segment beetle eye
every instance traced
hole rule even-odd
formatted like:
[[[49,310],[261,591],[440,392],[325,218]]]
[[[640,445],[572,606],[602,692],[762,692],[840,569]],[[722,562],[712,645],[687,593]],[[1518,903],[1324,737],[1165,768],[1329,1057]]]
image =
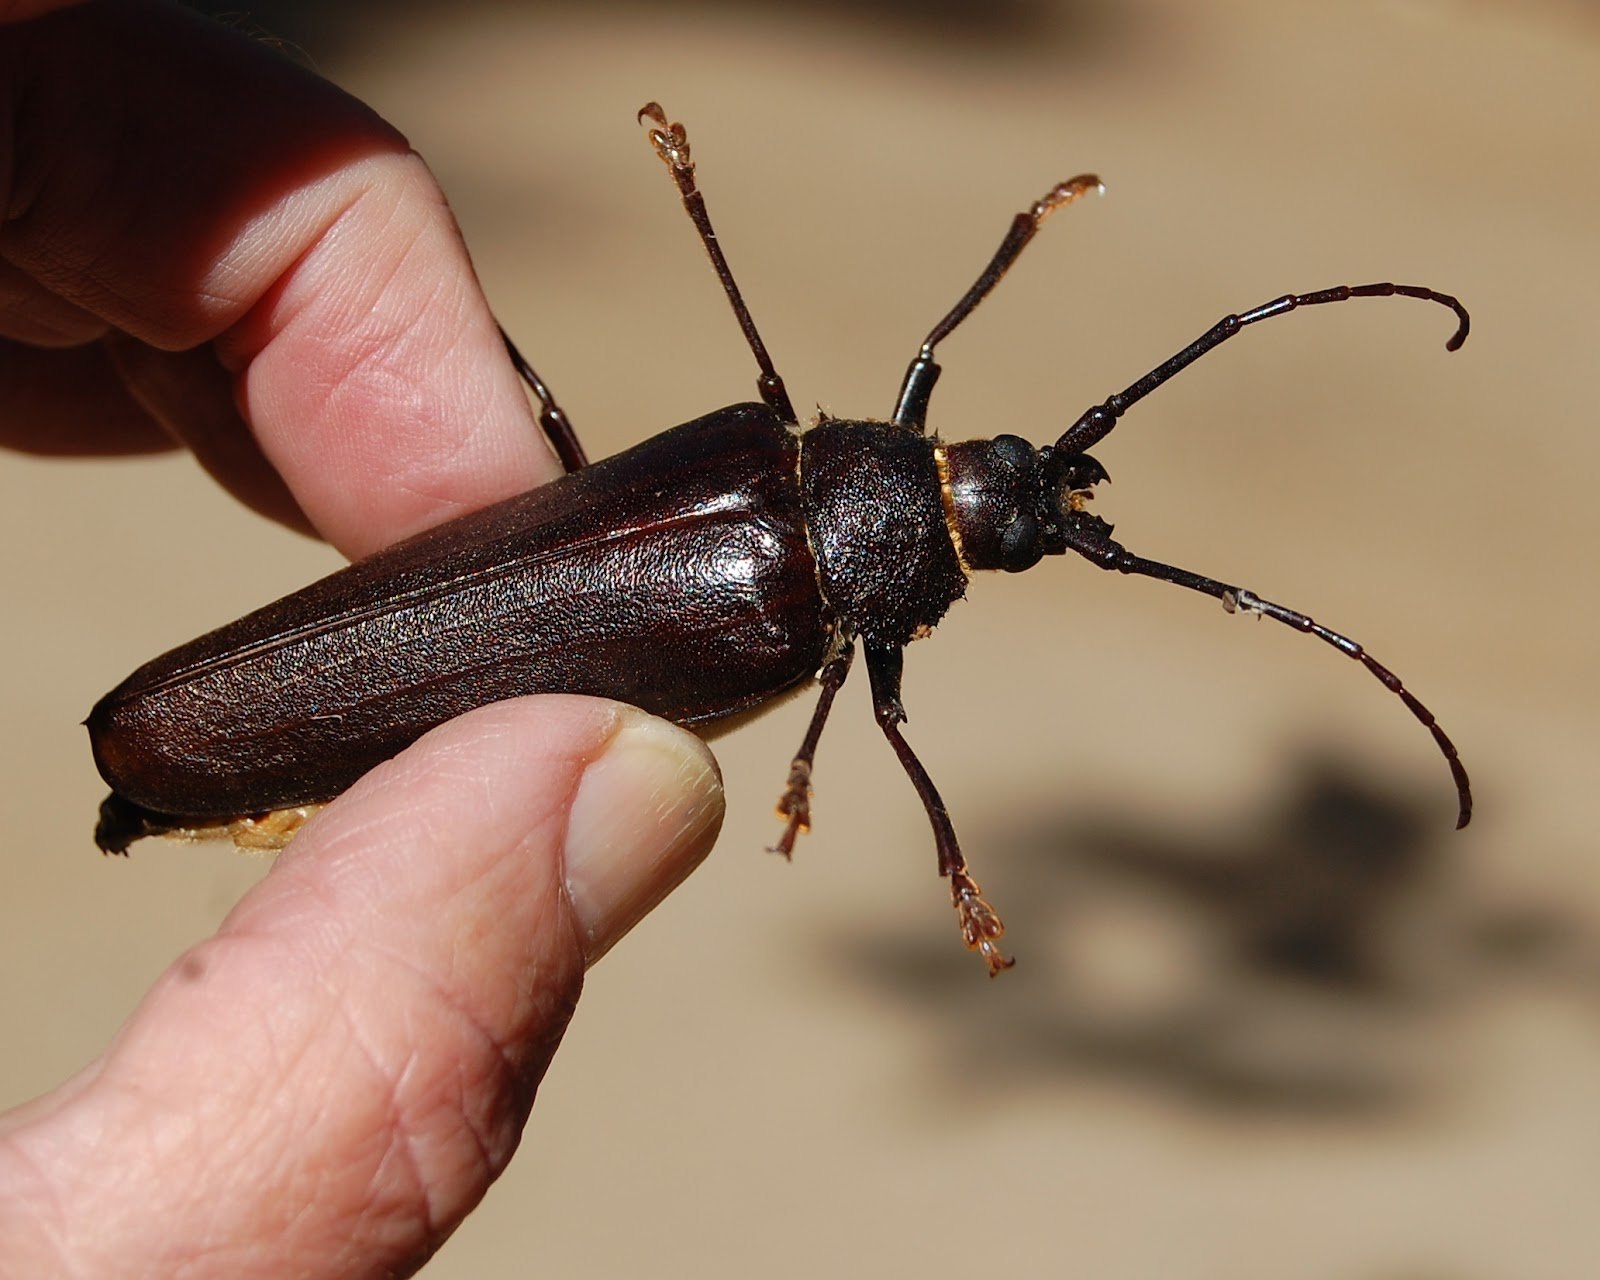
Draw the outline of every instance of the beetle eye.
[[[1014,471],[1023,472],[1036,463],[1037,451],[1031,443],[1019,436],[1008,434],[1000,434],[989,441],[989,454],[993,459]]]
[[[1025,514],[1018,517],[1007,527],[1001,538],[1000,550],[1001,568],[1008,572],[1020,572],[1030,568],[1041,559],[1043,552],[1039,539],[1039,522],[1034,516]]]

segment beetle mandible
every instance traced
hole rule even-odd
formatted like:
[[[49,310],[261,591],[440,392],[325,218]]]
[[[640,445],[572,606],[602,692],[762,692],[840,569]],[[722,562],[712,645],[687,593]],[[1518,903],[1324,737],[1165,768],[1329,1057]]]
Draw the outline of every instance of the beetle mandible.
[[[998,946],[1005,927],[969,872],[942,798],[900,729],[903,649],[937,624],[975,570],[1021,571],[1070,549],[1100,568],[1176,584],[1316,636],[1366,668],[1429,730],[1453,774],[1463,827],[1473,805],[1466,771],[1450,738],[1402,682],[1354,641],[1254,592],[1127,551],[1087,504],[1106,471],[1087,453],[1135,403],[1245,327],[1307,306],[1398,295],[1448,306],[1459,321],[1446,349],[1460,348],[1471,322],[1457,299],[1419,286],[1379,283],[1291,294],[1225,318],[1124,390],[1085,411],[1053,444],[1036,448],[1016,435],[946,444],[925,429],[929,398],[940,372],[934,350],[996,286],[1050,213],[1102,187],[1092,174],[1065,180],[1016,217],[992,259],[912,358],[888,421],[821,418],[803,430],[712,230],[684,128],[651,102],[637,114],[671,174],[757,362],[759,401],[716,410],[591,467],[552,393],[507,339],[507,349],[539,405],[539,421],[570,474],[552,483],[415,536],[146,664],[96,704],[87,721],[96,763],[113,792],[103,804],[95,840],[105,852],[123,852],[140,835],[224,829],[242,841],[282,842],[305,814],[436,725],[477,705],[521,694],[558,691],[614,696],[687,726],[704,726],[753,709],[815,678],[821,694],[777,807],[785,826],[773,849],[787,856],[810,823],[811,773],[821,731],[859,645],[864,651],[876,719],[925,807],[964,940],[995,974],[1013,963]]]

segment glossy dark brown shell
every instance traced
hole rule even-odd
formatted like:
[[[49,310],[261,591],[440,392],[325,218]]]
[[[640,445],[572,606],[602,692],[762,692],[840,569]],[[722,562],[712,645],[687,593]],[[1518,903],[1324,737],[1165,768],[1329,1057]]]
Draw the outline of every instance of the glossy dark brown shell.
[[[830,619],[818,588],[796,484],[798,439],[767,407],[749,403],[717,411],[570,476],[407,540],[142,666],[96,705],[88,721],[96,762],[118,797],[159,813],[204,816],[255,812],[329,799],[430,728],[477,705],[536,691],[592,693],[625,700],[686,726],[744,712],[815,675],[828,644]]]

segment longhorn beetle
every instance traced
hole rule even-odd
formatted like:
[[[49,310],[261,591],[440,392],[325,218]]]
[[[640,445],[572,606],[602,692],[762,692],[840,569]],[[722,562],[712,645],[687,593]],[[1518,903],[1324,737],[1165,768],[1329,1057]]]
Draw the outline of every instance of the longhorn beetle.
[[[480,704],[531,692],[567,691],[618,697],[687,726],[712,725],[816,678],[821,694],[777,807],[784,826],[774,848],[787,856],[810,823],[811,774],[820,734],[859,645],[864,650],[876,720],[923,803],[967,947],[980,952],[992,976],[1012,963],[998,947],[1005,927],[969,872],[942,798],[902,733],[902,650],[936,625],[975,569],[1022,570],[1070,550],[1101,568],[1175,584],[1315,636],[1365,667],[1429,730],[1453,773],[1463,827],[1473,804],[1463,762],[1430,711],[1358,643],[1254,592],[1125,550],[1087,504],[1106,472],[1087,452],[1141,399],[1244,328],[1302,307],[1397,295],[1447,306],[1459,320],[1447,350],[1464,343],[1470,318],[1457,299],[1419,286],[1378,283],[1287,295],[1224,319],[1127,388],[1087,410],[1053,444],[1037,448],[1015,435],[950,444],[928,434],[925,416],[940,369],[934,350],[994,288],[1051,213],[1102,187],[1092,174],[1065,180],[1015,218],[990,262],[911,359],[888,421],[821,418],[803,429],[712,230],[684,128],[651,102],[638,113],[653,149],[670,171],[757,363],[759,402],[724,407],[591,467],[550,390],[507,340],[509,354],[538,402],[540,424],[570,473],[564,478],[409,539],[144,665],[96,705],[87,721],[97,765],[111,787],[95,835],[102,850],[121,853],[140,835],[226,829],[238,839],[282,842],[306,813],[440,722]]]

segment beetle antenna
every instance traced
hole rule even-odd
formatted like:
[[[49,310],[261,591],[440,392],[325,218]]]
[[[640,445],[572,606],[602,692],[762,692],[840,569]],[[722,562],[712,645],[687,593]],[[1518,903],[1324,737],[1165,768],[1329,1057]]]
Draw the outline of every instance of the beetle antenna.
[[[1109,537],[1109,526],[1095,517],[1083,517],[1063,530],[1066,545],[1102,568],[1172,583],[1219,599],[1228,612],[1272,618],[1296,630],[1316,636],[1361,665],[1404,703],[1415,718],[1430,732],[1452,775],[1458,795],[1458,829],[1467,826],[1472,814],[1473,800],[1468,776],[1455,745],[1428,708],[1405,687],[1399,677],[1365,651],[1359,643],[1320,624],[1307,615],[1259,597],[1252,592],[1174,566],[1136,556]]]
[[[942,369],[934,360],[934,348],[971,314],[1011,267],[1049,214],[1092,191],[1103,195],[1105,186],[1095,174],[1082,174],[1057,184],[1052,190],[1014,218],[1005,238],[980,276],[945,317],[929,333],[906,370],[891,421],[898,426],[924,433],[929,397]]]
[[[783,383],[760,336],[711,224],[704,199],[697,186],[686,129],[681,123],[670,122],[661,104],[651,101],[638,111],[636,118],[640,123],[649,122],[647,136],[655,152],[667,167],[679,189],[684,206],[696,228],[759,368],[758,391],[764,403],[786,423],[795,425],[798,419]]]
[[[1400,296],[1433,302],[1453,310],[1459,325],[1445,345],[1448,352],[1460,349],[1470,330],[1470,315],[1456,298],[1421,286],[1382,282],[1354,286],[1340,285],[1302,295],[1288,294],[1239,314],[1226,315],[1199,338],[1122,391],[1084,413],[1058,440],[1056,448],[1071,454],[1083,453],[1112,431],[1118,420],[1130,407],[1247,326],[1307,306],[1344,302],[1355,298]]]

